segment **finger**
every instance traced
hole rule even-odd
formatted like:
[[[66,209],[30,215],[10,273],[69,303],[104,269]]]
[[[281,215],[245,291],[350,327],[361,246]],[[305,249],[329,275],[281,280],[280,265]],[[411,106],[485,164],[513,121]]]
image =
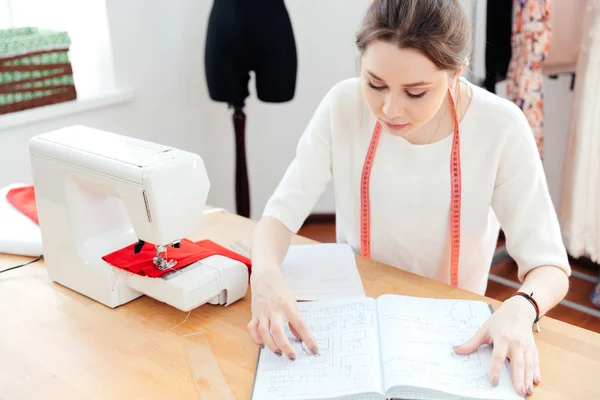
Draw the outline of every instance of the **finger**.
[[[493,386],[497,386],[499,382],[501,371],[505,364],[508,348],[507,342],[499,340],[494,343],[492,354],[490,370],[490,380]]]
[[[258,331],[261,339],[265,346],[269,348],[271,351],[281,357],[281,352],[277,346],[271,334],[271,329],[270,325],[271,323],[269,319],[265,317],[260,317],[259,322]]]
[[[537,384],[541,383],[541,376],[539,358],[539,353],[536,351],[534,360],[536,365],[535,368],[535,372],[534,383]]]
[[[296,357],[295,351],[290,343],[286,334],[284,330],[284,324],[282,319],[279,315],[274,313],[271,317],[271,333],[278,347],[290,360],[294,361]]]
[[[511,351],[510,360],[510,364],[512,372],[513,384],[516,392],[526,397],[527,393],[524,383],[525,369],[524,353],[522,347],[516,347]]]
[[[302,337],[292,324],[289,324],[290,330],[293,334],[300,342],[302,341]]]
[[[483,344],[487,343],[487,330],[484,326],[477,331],[473,337],[463,344],[455,347],[453,349],[457,354],[464,355],[469,354],[473,352],[479,348]]]
[[[253,342],[259,346],[259,347],[264,348],[264,344],[258,331],[258,327],[259,323],[257,318],[253,318],[247,326],[247,330]]]
[[[312,335],[305,322],[298,312],[292,312],[289,319],[288,318],[291,327],[292,325],[297,332],[300,340],[305,342],[308,349],[315,355],[319,354],[319,350],[316,341]]]
[[[535,371],[534,352],[530,349],[525,352],[524,357],[525,369],[524,382],[524,386],[527,391],[527,394],[532,394],[534,389],[533,388],[534,377]]]

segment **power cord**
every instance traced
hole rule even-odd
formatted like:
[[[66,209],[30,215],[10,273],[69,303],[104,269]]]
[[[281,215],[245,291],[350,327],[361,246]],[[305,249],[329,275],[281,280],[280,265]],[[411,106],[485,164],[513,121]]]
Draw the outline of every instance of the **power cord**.
[[[23,267],[31,264],[41,260],[43,257],[43,255],[41,255],[36,258],[26,263],[8,268],[3,270],[0,270],[0,273],[6,272],[11,270]]]

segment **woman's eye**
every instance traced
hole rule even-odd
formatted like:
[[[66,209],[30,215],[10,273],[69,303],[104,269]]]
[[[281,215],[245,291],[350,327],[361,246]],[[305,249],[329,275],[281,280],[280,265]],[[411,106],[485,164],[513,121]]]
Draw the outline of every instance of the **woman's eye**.
[[[373,84],[373,83],[369,81],[368,84],[372,89],[380,91],[386,88],[384,87],[386,86],[377,86]]]
[[[414,99],[421,98],[425,96],[427,92],[425,90],[424,92],[416,94],[410,93],[411,92],[406,92],[409,97]]]

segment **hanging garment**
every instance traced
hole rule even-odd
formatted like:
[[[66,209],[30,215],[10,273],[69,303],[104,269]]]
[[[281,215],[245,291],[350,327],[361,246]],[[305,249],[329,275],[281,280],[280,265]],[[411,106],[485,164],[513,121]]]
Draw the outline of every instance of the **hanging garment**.
[[[541,157],[543,153],[543,64],[548,55],[551,37],[551,0],[516,0],[514,4],[514,14],[512,38],[512,54],[507,74],[507,97],[519,106],[526,116],[536,141]]]
[[[555,75],[573,73],[576,71],[579,50],[583,29],[582,21],[584,20],[586,7],[588,0],[552,0],[552,12],[551,16],[552,36],[549,49],[548,56],[543,65],[543,71],[544,75]]]
[[[598,263],[600,259],[600,164],[597,157],[600,152],[600,137],[598,133],[600,122],[600,0],[589,0],[585,10],[585,17],[582,24],[583,32],[576,72],[577,78],[574,90],[567,144],[565,154],[559,214],[565,243],[570,254],[575,257],[586,256]]]
[[[495,93],[496,82],[505,80],[511,58],[512,51],[511,47],[513,11],[513,0],[494,0],[487,2],[486,13],[485,77],[483,85],[490,92]]]

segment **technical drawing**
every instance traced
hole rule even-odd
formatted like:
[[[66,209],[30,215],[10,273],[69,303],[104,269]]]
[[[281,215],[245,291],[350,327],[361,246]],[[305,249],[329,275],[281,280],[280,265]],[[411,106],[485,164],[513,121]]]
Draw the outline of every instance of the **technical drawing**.
[[[341,334],[340,340],[341,338],[341,350],[345,353],[358,351],[363,350],[363,346],[367,339],[367,334],[365,330],[364,330]]]
[[[348,303],[331,306],[319,311],[313,311],[312,315],[308,318],[304,315],[308,329],[312,332],[319,332],[337,330],[351,329],[366,326],[373,326],[375,323],[375,314],[374,309],[371,305],[358,301],[354,301]]]
[[[455,301],[450,308],[446,316],[452,321],[457,322],[464,324],[468,324],[475,321],[477,319],[473,312],[471,304],[469,303],[460,308],[461,303],[459,301]]]
[[[283,364],[290,370],[304,369],[308,368],[312,369],[321,367],[326,368],[330,368],[334,366],[333,350],[331,349],[332,339],[327,337],[322,338],[315,338],[319,351],[319,355],[314,355],[307,349],[305,344],[296,338],[292,343],[297,356],[296,360],[292,361],[284,357],[279,357],[274,354],[268,349],[263,350],[261,357],[266,358],[261,361],[261,368],[265,370],[281,370]]]
[[[373,362],[371,354],[361,354],[359,355],[347,356],[341,357],[341,365],[343,369],[345,376],[350,379],[364,379],[365,376],[370,374],[373,366]]]
[[[452,349],[452,344],[448,343],[452,357],[460,362],[460,368],[454,372],[463,377],[467,377],[467,384],[472,387],[483,390],[489,388],[490,384],[489,373],[489,367],[482,358],[484,352],[489,350],[487,345],[484,345],[474,352],[466,355],[460,355],[455,353]]]
[[[315,355],[307,348],[305,343],[300,341],[301,340],[296,339],[296,343],[300,343],[300,345],[304,353],[310,356],[318,358],[327,355],[330,351],[331,346],[330,345],[330,339],[328,338],[321,339],[315,338],[316,343],[319,350],[319,354]]]

